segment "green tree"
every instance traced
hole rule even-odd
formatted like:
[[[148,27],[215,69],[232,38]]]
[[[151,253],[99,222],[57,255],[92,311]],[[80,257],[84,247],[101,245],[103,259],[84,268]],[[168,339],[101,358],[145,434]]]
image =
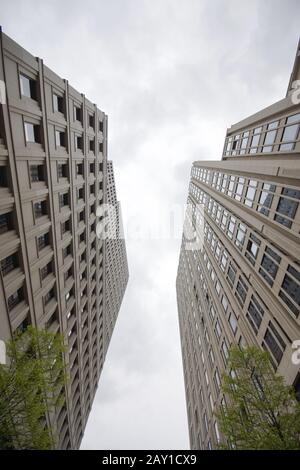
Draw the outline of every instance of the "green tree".
[[[7,343],[7,365],[0,365],[0,449],[49,449],[53,447],[54,440],[53,431],[50,426],[45,425],[46,414],[61,404],[61,397],[60,392],[66,379],[63,357],[64,346],[62,336],[45,330],[39,330],[31,326],[24,332],[17,335]]]
[[[230,351],[228,365],[229,374],[223,374],[223,391],[227,397],[227,406],[219,409],[216,415],[226,443],[219,446],[224,449],[280,449],[300,449],[300,405],[295,396],[293,388],[286,385],[283,378],[275,373],[270,361],[268,353],[256,347],[250,347],[243,349],[234,346]]]

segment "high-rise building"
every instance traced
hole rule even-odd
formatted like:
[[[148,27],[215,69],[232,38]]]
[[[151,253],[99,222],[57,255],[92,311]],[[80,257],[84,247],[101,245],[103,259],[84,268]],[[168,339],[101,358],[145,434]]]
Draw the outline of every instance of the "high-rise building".
[[[30,324],[64,334],[66,344],[65,360],[70,380],[62,390],[63,403],[52,414],[45,417],[45,426],[52,425],[57,437],[54,447],[60,449],[75,449],[79,447],[96,391],[109,341],[125,290],[128,274],[125,245],[123,238],[117,248],[98,234],[96,211],[109,201],[115,188],[111,173],[111,163],[107,163],[107,116],[83,95],[49,69],[41,59],[34,57],[1,32],[0,85],[1,98],[0,117],[0,327],[0,339],[7,340],[17,331],[22,331]],[[107,288],[111,296],[107,300]],[[114,283],[110,282],[112,271]]]
[[[283,376],[288,384],[293,384],[299,394],[300,388],[299,366],[292,362],[293,342],[300,339],[300,172],[300,83],[295,83],[300,77],[300,48],[299,46],[287,93],[285,98],[232,126],[227,130],[222,161],[197,161],[193,163],[189,188],[187,217],[190,225],[197,231],[194,243],[190,243],[190,236],[183,236],[177,279],[177,294],[191,449],[214,449],[222,438],[214,413],[217,407],[224,405],[226,399],[221,392],[221,374],[226,368],[230,345],[255,345],[268,351],[275,371]]]
[[[107,219],[108,227],[110,231],[110,235],[105,241],[106,245],[105,280],[105,314],[103,327],[104,331],[103,336],[103,351],[105,356],[112,334],[125,290],[129,276],[127,259],[123,229],[120,203],[117,199],[112,160],[107,162],[107,202],[108,208]]]

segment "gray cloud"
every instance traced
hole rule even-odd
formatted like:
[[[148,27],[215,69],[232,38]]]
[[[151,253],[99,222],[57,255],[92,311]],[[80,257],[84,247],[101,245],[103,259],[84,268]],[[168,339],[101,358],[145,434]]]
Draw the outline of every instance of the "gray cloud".
[[[109,116],[109,157],[115,161],[117,191],[122,203],[124,220],[135,220],[142,227],[150,223],[154,224],[163,215],[163,208],[186,201],[189,174],[192,161],[198,159],[220,159],[226,127],[282,97],[288,81],[298,39],[300,4],[298,0],[213,0],[140,0],[60,1],[2,0],[2,24],[4,31],[35,55],[42,57],[47,65],[101,107]],[[142,240],[128,239],[127,243],[130,272],[130,280],[82,444],[83,449],[148,448],[188,448],[188,440],[176,303],[175,282],[180,240]]]

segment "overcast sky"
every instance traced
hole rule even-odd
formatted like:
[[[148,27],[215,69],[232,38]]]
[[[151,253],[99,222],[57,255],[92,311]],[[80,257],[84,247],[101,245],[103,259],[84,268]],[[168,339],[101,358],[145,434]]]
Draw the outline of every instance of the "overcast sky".
[[[140,229],[156,229],[164,221],[168,223],[168,209],[186,202],[191,163],[195,160],[220,159],[226,130],[230,125],[283,97],[286,91],[300,31],[300,0],[139,0],[31,1],[1,0],[1,22],[3,31],[36,56],[43,58],[45,63],[109,115],[109,158],[114,161],[118,197],[121,201],[125,226],[129,227],[127,245],[130,279],[82,444],[82,449],[172,449],[189,448],[177,313],[175,283],[180,240],[145,236]]]

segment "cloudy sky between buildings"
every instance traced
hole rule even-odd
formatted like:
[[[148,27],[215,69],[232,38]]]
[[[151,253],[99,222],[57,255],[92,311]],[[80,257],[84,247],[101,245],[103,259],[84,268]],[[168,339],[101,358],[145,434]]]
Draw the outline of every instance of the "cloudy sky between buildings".
[[[191,164],[195,160],[220,159],[226,128],[235,122],[282,98],[285,93],[295,54],[299,34],[300,0],[99,0],[71,1],[1,0],[1,23],[3,31],[36,56],[41,57],[48,66],[107,113],[109,118],[109,158],[114,161],[118,197],[121,201],[127,241],[130,279],[82,444],[82,449],[168,449],[189,448],[177,312],[175,282],[181,236],[169,236],[170,211],[176,212],[186,201]]]

